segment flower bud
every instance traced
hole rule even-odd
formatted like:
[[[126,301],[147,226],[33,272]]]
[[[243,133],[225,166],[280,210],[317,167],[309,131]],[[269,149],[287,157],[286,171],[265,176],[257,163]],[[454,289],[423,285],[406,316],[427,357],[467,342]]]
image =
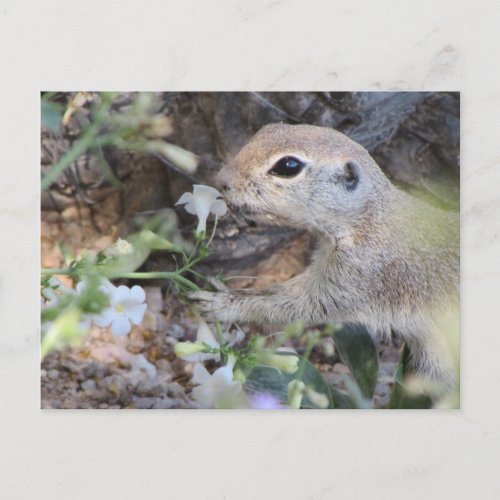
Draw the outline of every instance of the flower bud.
[[[150,127],[145,132],[146,137],[164,137],[170,135],[173,131],[173,127],[170,119],[166,116],[158,114],[151,117],[150,122]]]
[[[329,404],[328,397],[324,394],[316,391],[311,387],[309,386],[305,388],[305,395],[309,400],[315,407],[323,409],[328,408]]]
[[[194,342],[187,341],[189,342],[179,342],[175,345],[174,349],[175,353],[178,357],[182,357],[189,356],[196,353],[203,352],[205,348],[204,344],[198,342]]]
[[[298,366],[299,362],[299,357],[294,354],[273,354],[265,353],[260,357],[260,361],[264,364],[274,367],[278,369],[282,372],[286,374],[292,374],[297,371]]]
[[[302,321],[298,320],[287,325],[284,330],[287,336],[291,338],[296,337],[300,337],[304,332],[304,324]]]
[[[303,396],[305,388],[305,384],[300,380],[292,380],[288,385],[288,405],[293,409],[300,409],[301,403]]]
[[[197,171],[198,159],[194,154],[173,144],[158,140],[151,140],[146,143],[145,149],[147,152],[159,154],[172,162],[177,166],[186,172],[191,174]]]

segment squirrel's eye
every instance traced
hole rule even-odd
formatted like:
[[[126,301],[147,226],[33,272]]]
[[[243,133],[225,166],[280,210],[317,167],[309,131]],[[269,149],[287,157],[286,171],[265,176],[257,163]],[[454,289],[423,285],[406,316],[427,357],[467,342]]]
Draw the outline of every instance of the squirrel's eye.
[[[359,168],[355,162],[349,161],[344,166],[344,176],[346,188],[349,191],[353,191],[357,187],[359,180]]]
[[[267,172],[271,175],[282,177],[293,177],[299,174],[302,170],[305,165],[303,162],[293,157],[283,157],[274,164],[274,166]]]

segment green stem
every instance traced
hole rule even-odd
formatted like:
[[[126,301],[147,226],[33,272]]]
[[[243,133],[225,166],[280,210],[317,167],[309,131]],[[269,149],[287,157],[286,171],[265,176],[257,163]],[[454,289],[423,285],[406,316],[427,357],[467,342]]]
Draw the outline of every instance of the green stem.
[[[168,272],[113,272],[106,275],[110,279],[126,278],[129,279],[167,279],[175,281],[194,291],[198,291],[201,289],[189,280],[185,278],[178,273]],[[70,273],[69,269],[49,269],[45,268],[41,270],[41,275],[69,275]]]
[[[315,338],[314,340],[309,340],[306,346],[306,349],[300,361],[298,369],[295,378],[297,380],[302,380],[304,374],[306,363],[313,349],[317,342]]]
[[[41,270],[41,274],[44,275],[69,275],[70,273],[69,269],[59,269],[53,268],[55,269],[49,268],[42,268]]]
[[[108,278],[113,279],[123,278],[130,279],[169,279],[177,282],[181,284],[194,291],[198,291],[201,289],[199,287],[184,277],[177,273],[167,272],[114,272],[107,275]]]
[[[214,237],[217,226],[218,221],[218,217],[216,215],[215,220],[213,230],[210,238],[206,246],[209,247],[211,244]]]

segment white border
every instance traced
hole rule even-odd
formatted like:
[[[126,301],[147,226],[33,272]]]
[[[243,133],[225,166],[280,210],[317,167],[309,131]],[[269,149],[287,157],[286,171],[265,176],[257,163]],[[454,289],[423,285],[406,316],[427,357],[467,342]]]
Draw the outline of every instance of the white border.
[[[127,1],[3,0],[0,4],[1,127],[0,132],[0,487],[2,499],[86,499],[90,498],[287,499],[359,498],[364,494],[374,498],[498,498],[500,445],[498,385],[500,380],[498,314],[500,217],[498,135],[499,66],[497,62],[499,2],[399,1],[366,2],[317,0]],[[462,411],[392,412],[99,411],[39,411],[38,353],[39,173],[39,90],[75,90],[398,90],[462,90]]]

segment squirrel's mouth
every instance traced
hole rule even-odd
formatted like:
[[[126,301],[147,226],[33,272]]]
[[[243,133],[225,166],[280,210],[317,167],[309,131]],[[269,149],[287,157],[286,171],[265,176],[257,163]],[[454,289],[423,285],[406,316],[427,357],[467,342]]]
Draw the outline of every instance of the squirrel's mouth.
[[[246,204],[238,205],[232,205],[232,206],[236,213],[243,218],[248,225],[252,227],[259,223],[266,224],[272,224],[278,222],[278,217],[274,215],[265,212],[257,211],[253,209]]]
[[[251,209],[248,205],[244,204],[242,205],[238,205],[232,204],[232,206],[237,214],[238,215],[242,217],[247,223],[254,223],[255,225],[256,219],[260,218],[259,217],[259,214],[255,211]]]

